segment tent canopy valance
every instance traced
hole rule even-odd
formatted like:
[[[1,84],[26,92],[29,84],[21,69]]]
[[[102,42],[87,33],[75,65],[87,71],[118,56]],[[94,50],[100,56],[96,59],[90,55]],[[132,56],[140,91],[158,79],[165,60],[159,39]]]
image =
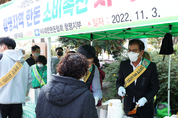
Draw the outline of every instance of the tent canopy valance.
[[[82,33],[70,35],[62,36],[63,37],[73,38],[80,39],[84,39],[93,41],[96,40],[114,40],[125,39],[142,38],[147,38],[160,37],[164,37],[165,34],[171,32],[172,36],[178,36],[178,23],[167,23],[165,24],[153,25],[147,26],[137,27],[122,29],[109,30],[105,31],[94,32],[86,33]]]

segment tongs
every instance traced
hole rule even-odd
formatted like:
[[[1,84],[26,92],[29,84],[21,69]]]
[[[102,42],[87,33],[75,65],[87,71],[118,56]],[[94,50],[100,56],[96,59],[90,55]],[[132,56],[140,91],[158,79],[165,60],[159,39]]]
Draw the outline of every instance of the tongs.
[[[128,112],[128,115],[136,114],[138,106],[140,105],[138,104],[133,110]]]

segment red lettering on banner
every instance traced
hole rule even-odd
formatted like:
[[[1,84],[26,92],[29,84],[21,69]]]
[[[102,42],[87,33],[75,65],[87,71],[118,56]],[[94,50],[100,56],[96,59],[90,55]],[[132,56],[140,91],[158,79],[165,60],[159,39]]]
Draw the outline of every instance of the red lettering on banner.
[[[135,0],[131,0],[131,2],[137,1]]]
[[[98,27],[99,25],[103,25],[104,27],[105,23],[104,25],[104,21],[103,17],[99,17],[101,18],[95,18],[92,20],[94,25],[94,27]]]
[[[91,26],[91,22],[89,20],[88,22],[88,26],[90,27]]]
[[[103,6],[105,6],[105,0],[97,0],[94,4],[94,8],[96,8],[99,4]],[[112,6],[112,0],[107,0],[108,5],[109,6],[107,7]]]
[[[29,36],[32,36],[32,31],[27,31],[26,34],[27,38]]]
[[[112,6],[112,0],[107,0],[108,4],[108,8],[110,6]]]

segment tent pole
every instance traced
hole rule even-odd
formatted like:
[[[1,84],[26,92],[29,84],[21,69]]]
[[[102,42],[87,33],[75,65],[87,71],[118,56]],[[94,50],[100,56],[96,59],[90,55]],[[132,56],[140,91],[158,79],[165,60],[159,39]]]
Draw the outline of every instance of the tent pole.
[[[47,46],[47,82],[48,84],[51,79],[51,37],[48,37]]]
[[[91,32],[90,37],[90,43],[92,47],[93,41],[93,34]]]
[[[169,67],[168,72],[168,115],[169,117],[170,105],[170,75],[171,61],[171,55],[169,55],[169,65],[168,69]]]
[[[169,55],[169,61],[168,74],[168,116],[169,118],[170,105],[170,70],[171,66],[170,68],[171,64],[171,55]],[[172,25],[169,25],[169,33],[173,32],[172,31]]]
[[[91,47],[93,43],[93,42],[94,41],[90,41]]]

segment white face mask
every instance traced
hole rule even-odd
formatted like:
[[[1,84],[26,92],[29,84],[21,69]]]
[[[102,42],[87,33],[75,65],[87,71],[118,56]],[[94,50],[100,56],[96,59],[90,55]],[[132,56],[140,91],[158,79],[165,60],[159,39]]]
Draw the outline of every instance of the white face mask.
[[[130,51],[132,52],[128,52],[128,55],[131,62],[133,62],[137,61],[138,57],[138,55],[141,53],[137,53]]]
[[[43,66],[43,64],[36,63],[38,64],[36,65],[40,68],[44,67]]]

